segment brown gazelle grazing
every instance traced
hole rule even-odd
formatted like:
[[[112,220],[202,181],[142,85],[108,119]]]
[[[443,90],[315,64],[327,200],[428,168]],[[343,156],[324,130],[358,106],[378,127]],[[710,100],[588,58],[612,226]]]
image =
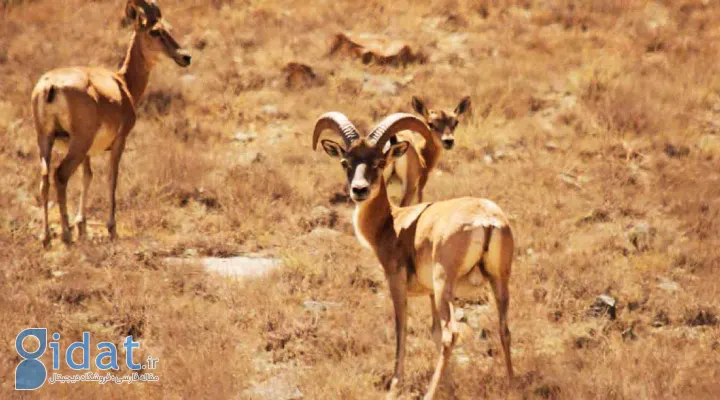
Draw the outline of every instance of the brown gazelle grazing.
[[[411,148],[401,157],[396,159],[385,168],[384,173],[386,184],[397,181],[400,187],[400,206],[406,206],[423,202],[423,192],[431,173],[438,163],[443,152],[443,148],[449,150],[454,146],[454,133],[459,121],[459,117],[470,109],[470,97],[464,97],[453,111],[429,109],[422,100],[417,97],[412,97],[412,105],[415,111],[422,115],[430,129],[423,136],[424,141],[418,141],[411,133],[402,132],[397,135],[397,140],[406,141],[412,144]]]
[[[511,379],[513,374],[510,350],[510,332],[507,325],[507,314],[509,303],[509,281],[514,245],[513,236],[507,219],[500,208],[490,200],[467,197],[406,207],[396,207],[390,203],[382,173],[383,167],[407,153],[410,143],[399,141],[383,152],[384,145],[401,130],[428,130],[424,122],[411,114],[394,114],[387,117],[367,136],[361,137],[352,123],[342,113],[330,112],[321,116],[315,126],[312,149],[316,149],[322,131],[330,130],[342,138],[342,144],[326,138],[320,142],[328,155],[339,158],[347,177],[351,196],[356,205],[353,222],[356,235],[361,243],[374,251],[384,270],[394,304],[396,328],[396,360],[394,374],[390,385],[391,395],[395,395],[402,380],[405,356],[407,309],[407,296],[429,295],[433,315],[432,332],[440,355],[425,399],[433,399],[457,338],[458,330],[454,316],[453,299],[457,297],[476,297],[483,277],[487,278],[493,290],[499,315],[499,330],[508,375]]]
[[[62,226],[62,240],[69,244],[72,240],[67,211],[66,192],[68,180],[79,166],[83,164],[83,183],[76,223],[80,239],[86,235],[86,223],[85,210],[89,186],[92,180],[91,157],[100,155],[106,151],[110,152],[109,184],[110,212],[107,228],[111,239],[116,237],[115,218],[116,204],[115,197],[119,164],[125,145],[126,138],[135,124],[137,104],[147,87],[151,70],[157,61],[160,54],[164,54],[174,60],[180,67],[188,67],[192,58],[173,38],[157,4],[152,0],[128,0],[126,8],[126,16],[133,21],[134,31],[126,58],[120,70],[116,72],[101,68],[89,68],[81,67],[56,69],[44,74],[33,90],[31,102],[41,160],[41,195],[44,211],[44,226],[43,245],[48,246],[50,242],[48,215],[49,177],[53,144],[57,142],[67,145],[67,153],[55,172],[55,181]]]

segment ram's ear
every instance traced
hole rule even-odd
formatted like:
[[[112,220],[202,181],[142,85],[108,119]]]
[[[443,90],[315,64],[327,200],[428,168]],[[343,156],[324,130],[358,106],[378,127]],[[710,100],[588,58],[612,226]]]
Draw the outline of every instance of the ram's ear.
[[[455,114],[459,116],[460,115],[466,112],[470,109],[471,105],[471,100],[469,96],[465,96],[458,105],[455,110]]]
[[[427,118],[429,113],[428,109],[423,100],[416,96],[412,96],[412,106],[415,111],[419,114],[426,118]]]
[[[336,158],[344,157],[345,151],[340,144],[336,142],[331,140],[326,139],[321,141],[321,144],[326,153],[331,157]]]

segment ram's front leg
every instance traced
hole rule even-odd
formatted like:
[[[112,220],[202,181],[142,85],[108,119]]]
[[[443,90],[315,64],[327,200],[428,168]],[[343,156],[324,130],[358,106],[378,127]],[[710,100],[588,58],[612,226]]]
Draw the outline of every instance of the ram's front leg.
[[[395,398],[402,383],[404,372],[404,365],[406,353],[407,319],[407,273],[405,268],[401,268],[396,271],[387,274],[387,278],[394,307],[396,339],[396,353],[394,373],[390,383],[390,387],[389,398]]]

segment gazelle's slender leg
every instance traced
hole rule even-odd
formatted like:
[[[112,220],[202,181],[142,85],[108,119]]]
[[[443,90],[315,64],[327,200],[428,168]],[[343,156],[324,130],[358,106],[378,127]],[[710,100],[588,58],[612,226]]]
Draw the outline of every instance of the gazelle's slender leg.
[[[78,229],[78,239],[83,239],[86,235],[86,221],[85,210],[87,203],[88,192],[93,176],[91,166],[90,156],[86,156],[83,162],[83,182],[82,191],[79,199],[78,212],[75,221],[75,223]]]
[[[62,239],[64,243],[69,244],[72,242],[72,233],[69,224],[69,220],[67,210],[67,183],[72,175],[85,158],[86,152],[89,146],[82,142],[71,138],[69,145],[67,154],[56,170],[55,177],[58,205],[59,205],[62,228]]]
[[[41,176],[40,191],[43,210],[43,234],[42,243],[44,247],[48,247],[51,241],[49,225],[48,207],[50,182],[49,180],[51,164],[52,149],[54,141],[54,135],[48,135],[38,134],[38,145],[41,158]]]
[[[403,378],[404,372],[404,363],[406,355],[407,315],[407,274],[406,269],[402,268],[392,274],[387,275],[389,286],[394,307],[395,317],[396,347],[396,356],[394,372],[390,385],[390,397],[395,397]]]
[[[112,146],[109,173],[109,184],[110,206],[110,212],[107,227],[110,238],[112,240],[117,238],[115,217],[116,209],[116,191],[120,160],[124,150],[126,137],[122,134],[115,139]]]
[[[438,312],[441,332],[441,347],[435,370],[427,392],[424,398],[426,400],[430,400],[434,398],[451,356],[452,350],[458,336],[457,327],[454,320],[453,291],[453,286],[452,282],[454,277],[442,276],[445,274],[437,271],[448,271],[442,266],[437,263],[434,268],[436,272],[433,279],[434,285],[435,306]]]

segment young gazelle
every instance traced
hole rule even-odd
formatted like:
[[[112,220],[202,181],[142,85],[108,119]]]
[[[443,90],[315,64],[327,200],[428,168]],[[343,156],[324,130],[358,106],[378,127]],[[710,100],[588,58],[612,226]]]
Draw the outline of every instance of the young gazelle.
[[[422,100],[417,97],[412,97],[412,108],[421,115],[431,130],[423,132],[423,141],[419,141],[410,133],[402,132],[397,135],[397,140],[406,141],[412,144],[411,148],[401,157],[388,164],[383,173],[386,183],[390,185],[397,181],[400,187],[399,206],[406,206],[423,202],[423,192],[431,173],[438,163],[443,152],[443,148],[447,150],[452,149],[454,145],[454,132],[458,124],[460,116],[468,111],[470,107],[470,97],[464,97],[453,111],[429,109]]]
[[[499,314],[499,328],[508,376],[512,378],[513,374],[510,351],[510,332],[507,326],[507,314],[509,302],[509,281],[514,245],[513,236],[507,219],[500,208],[490,200],[467,197],[406,207],[396,207],[389,202],[382,173],[384,167],[407,152],[409,144],[402,141],[391,145],[386,152],[381,151],[389,139],[402,130],[428,130],[423,120],[409,114],[393,114],[384,119],[369,135],[361,138],[356,127],[340,112],[330,112],[321,116],[316,124],[313,139],[314,150],[323,130],[330,130],[340,136],[343,144],[327,139],[320,141],[328,156],[339,158],[348,180],[351,196],[356,205],[353,222],[356,235],[361,243],[374,251],[384,270],[394,306],[396,327],[396,363],[391,385],[391,394],[395,395],[403,376],[405,353],[407,309],[407,296],[429,295],[433,314],[432,332],[440,355],[425,399],[433,399],[448,361],[458,334],[453,305],[454,296],[467,297],[476,296],[483,277],[487,278],[493,290]]]
[[[192,58],[172,37],[158,7],[153,0],[129,0],[126,7],[126,14],[134,23],[134,33],[124,62],[118,73],[102,68],[89,68],[83,67],[55,69],[43,75],[33,90],[31,102],[41,160],[41,194],[44,211],[44,225],[43,246],[49,246],[50,234],[48,218],[49,174],[53,144],[57,141],[67,146],[67,153],[55,172],[55,181],[62,226],[62,240],[69,244],[72,239],[67,213],[66,194],[68,180],[81,163],[83,167],[83,183],[76,222],[80,239],[86,234],[85,206],[92,177],[90,158],[110,151],[109,185],[110,213],[107,228],[111,239],[116,237],[115,218],[116,203],[115,197],[120,159],[124,149],[126,139],[135,123],[137,105],[147,86],[151,70],[161,53],[173,59],[180,67],[188,67]]]

